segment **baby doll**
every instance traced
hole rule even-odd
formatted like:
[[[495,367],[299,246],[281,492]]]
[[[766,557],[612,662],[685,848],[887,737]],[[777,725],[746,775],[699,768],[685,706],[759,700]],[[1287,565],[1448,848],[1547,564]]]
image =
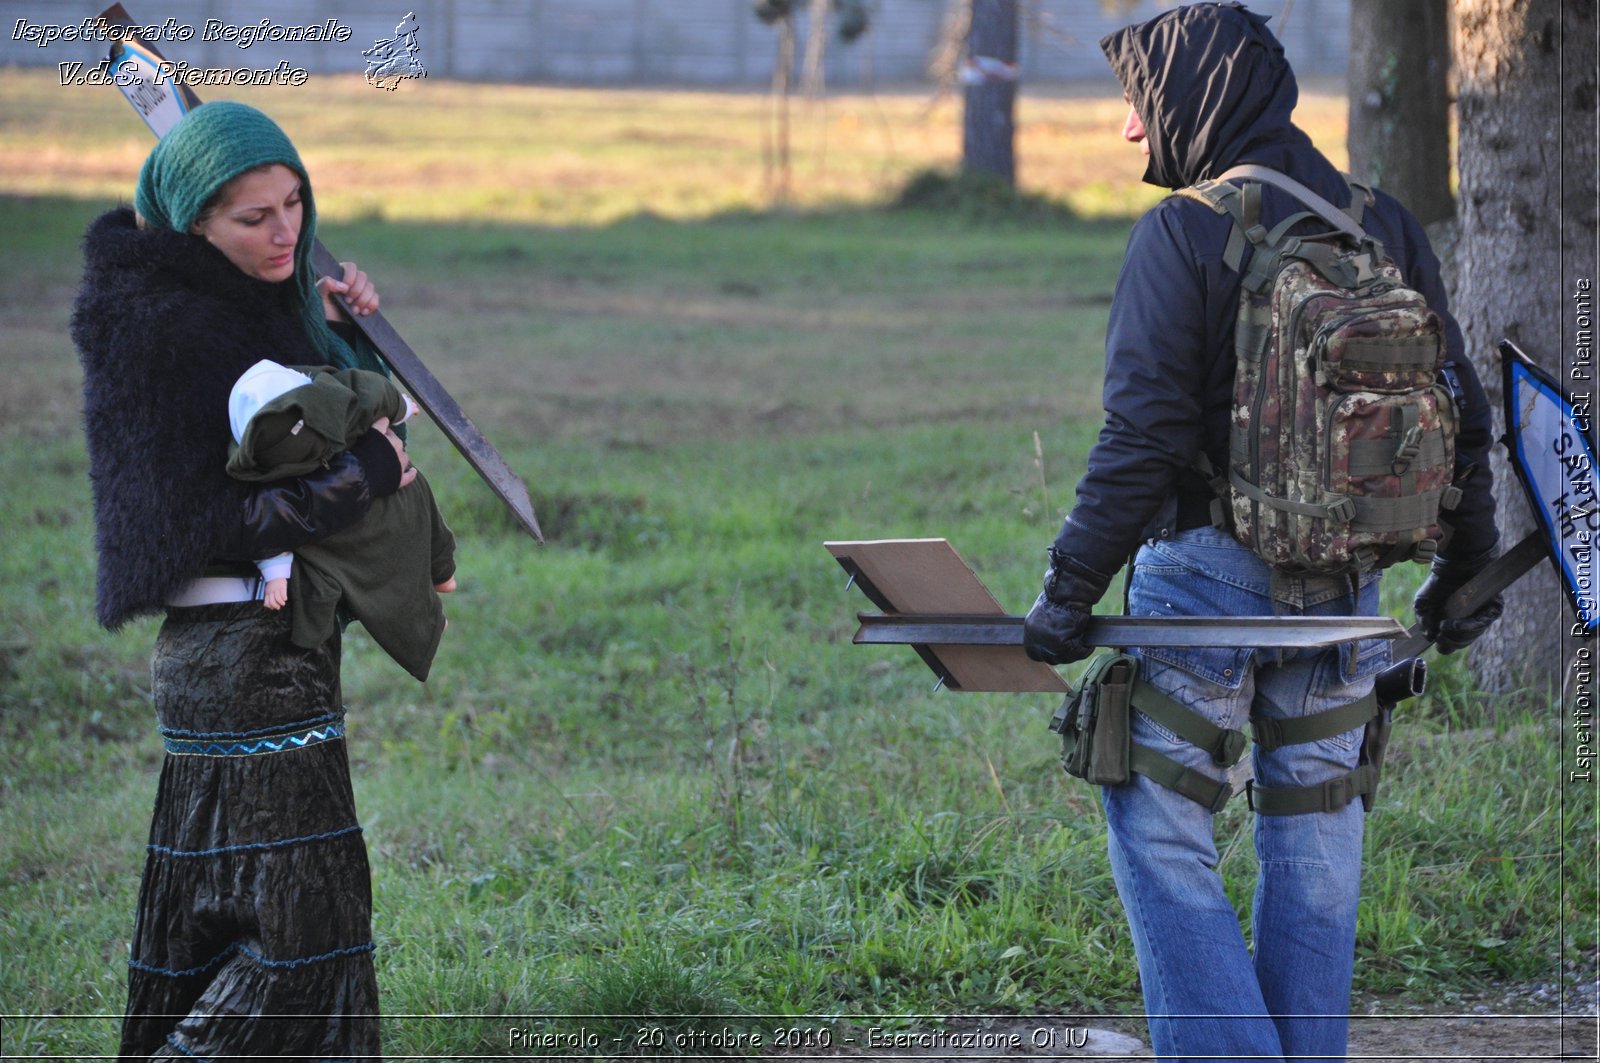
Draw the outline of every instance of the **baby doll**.
[[[425,681],[445,623],[438,593],[455,590],[454,538],[437,509],[430,487],[419,473],[415,481],[396,493],[375,500],[369,513],[353,526],[257,564],[265,582],[264,603],[269,609],[292,608],[291,641],[306,649],[321,644],[338,629],[340,609],[361,622],[376,642],[415,677]],[[378,423],[401,424],[416,410],[413,404],[382,374],[362,370],[321,367],[292,368],[264,359],[242,374],[229,397],[229,418],[235,441],[228,458],[227,473],[240,480],[261,482],[302,475],[320,467]]]

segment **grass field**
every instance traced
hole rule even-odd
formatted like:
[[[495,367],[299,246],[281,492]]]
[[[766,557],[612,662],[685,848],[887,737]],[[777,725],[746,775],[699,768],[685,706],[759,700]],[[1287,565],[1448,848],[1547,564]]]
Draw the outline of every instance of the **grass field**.
[[[540,549],[514,533],[486,491],[432,429],[411,437],[460,541],[461,587],[432,681],[418,686],[352,628],[344,657],[356,785],[373,866],[387,1052],[442,1057],[505,1053],[508,1027],[597,1033],[602,1046],[673,1053],[671,1033],[719,1024],[745,1031],[849,1029],[954,1014],[1135,1015],[1140,1005],[1132,952],[1105,862],[1103,820],[1092,792],[1059,772],[1042,697],[940,693],[911,651],[850,647],[855,610],[866,606],[819,544],[827,538],[946,535],[1013,610],[1027,605],[1099,420],[1099,343],[1130,215],[1148,203],[1111,99],[1028,100],[1023,107],[1022,186],[1062,206],[981,220],[883,206],[915,170],[953,161],[957,112],[919,97],[840,98],[798,109],[794,195],[773,210],[761,168],[763,97],[426,84],[378,94],[354,80],[246,97],[276,114],[303,148],[325,209],[324,243],[378,278],[386,312],[529,482],[551,542]],[[0,129],[0,325],[6,338],[0,393],[0,587],[0,834],[0,1003],[5,1053],[85,1056],[114,1051],[115,1021],[58,1017],[120,1012],[135,890],[160,754],[147,697],[150,620],[112,636],[92,624],[93,549],[74,356],[65,334],[84,224],[130,188],[148,141],[119,99],[6,69]],[[1446,661],[1431,696],[1406,708],[1369,835],[1356,984],[1367,995],[1446,1009],[1492,981],[1545,979],[1594,951],[1593,931],[1562,908],[1594,912],[1593,882],[1563,881],[1563,854],[1587,860],[1593,838],[1559,831],[1560,725],[1550,715],[1486,714],[1460,668]],[[1219,820],[1223,870],[1247,919],[1254,866],[1248,811],[1233,806]],[[1307,100],[1313,132],[1337,145],[1342,100]],[[1409,596],[1404,575],[1388,591],[1393,614]]]

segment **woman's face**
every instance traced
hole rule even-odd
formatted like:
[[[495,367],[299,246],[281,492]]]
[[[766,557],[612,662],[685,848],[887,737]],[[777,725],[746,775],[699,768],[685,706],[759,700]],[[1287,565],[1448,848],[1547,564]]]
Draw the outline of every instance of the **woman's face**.
[[[278,163],[265,168],[249,171],[226,184],[215,207],[193,226],[191,231],[206,238],[246,275],[265,281],[281,282],[293,275],[295,269],[294,252],[301,231],[303,212],[300,177],[291,169]]]

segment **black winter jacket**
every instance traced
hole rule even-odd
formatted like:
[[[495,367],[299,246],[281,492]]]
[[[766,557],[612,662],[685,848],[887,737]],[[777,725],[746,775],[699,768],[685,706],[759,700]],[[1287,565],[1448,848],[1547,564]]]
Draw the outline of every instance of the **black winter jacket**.
[[[1191,199],[1172,195],[1145,214],[1133,227],[1108,320],[1104,390],[1106,420],[1054,549],[1109,579],[1139,543],[1204,521],[1212,494],[1192,465],[1202,448],[1217,469],[1226,468],[1234,373],[1234,325],[1242,277],[1221,262],[1232,220]],[[1211,178],[1246,161],[1284,172],[1336,204],[1351,201],[1344,178],[1290,120],[1298,89],[1278,43],[1264,28],[1265,18],[1228,6],[1194,5],[1109,35],[1100,43],[1146,129],[1151,154],[1145,181],[1173,189]],[[1490,408],[1447,306],[1437,261],[1419,224],[1395,199],[1378,191],[1362,222],[1447,324],[1447,379],[1455,392],[1461,416],[1457,445],[1457,480],[1466,496],[1450,517],[1454,533],[1445,551],[1450,557],[1473,557],[1497,543],[1487,455],[1493,440]],[[1266,186],[1262,204],[1263,223],[1269,226],[1303,208],[1285,192]]]
[[[70,326],[84,371],[84,419],[94,499],[98,558],[97,615],[111,629],[139,615],[159,611],[173,593],[216,561],[244,563],[290,549],[342,528],[365,515],[373,497],[398,488],[400,467],[388,440],[373,432],[314,476],[262,486],[245,485],[225,475],[231,437],[227,411],[228,394],[239,374],[260,359],[319,365],[324,359],[307,338],[286,286],[248,278],[202,237],[137,227],[132,209],[118,208],[93,221],[84,238],[85,272]]]

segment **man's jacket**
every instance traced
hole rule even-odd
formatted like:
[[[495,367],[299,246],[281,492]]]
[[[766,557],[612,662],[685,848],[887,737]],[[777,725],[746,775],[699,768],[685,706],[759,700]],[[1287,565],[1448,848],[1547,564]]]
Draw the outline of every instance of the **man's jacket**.
[[[1242,277],[1221,262],[1233,220],[1187,197],[1168,196],[1134,225],[1108,319],[1104,392],[1106,420],[1055,548],[1109,578],[1141,541],[1208,522],[1212,493],[1192,466],[1202,448],[1217,469],[1226,468],[1234,373],[1234,326]],[[1289,119],[1298,95],[1295,78],[1261,16],[1222,18],[1209,5],[1180,8],[1167,17],[1116,31],[1100,43],[1146,129],[1151,155],[1145,181],[1174,190],[1216,176],[1239,163],[1254,163],[1284,172],[1338,205],[1351,201],[1344,178]],[[1447,376],[1460,409],[1456,475],[1465,497],[1449,518],[1454,531],[1442,553],[1452,557],[1472,557],[1497,541],[1488,465],[1493,423],[1485,393],[1463,350],[1462,334],[1448,310],[1437,261],[1419,224],[1394,198],[1377,190],[1361,221],[1446,323]],[[1268,186],[1263,190],[1262,221],[1268,226],[1304,208],[1288,194]]]

